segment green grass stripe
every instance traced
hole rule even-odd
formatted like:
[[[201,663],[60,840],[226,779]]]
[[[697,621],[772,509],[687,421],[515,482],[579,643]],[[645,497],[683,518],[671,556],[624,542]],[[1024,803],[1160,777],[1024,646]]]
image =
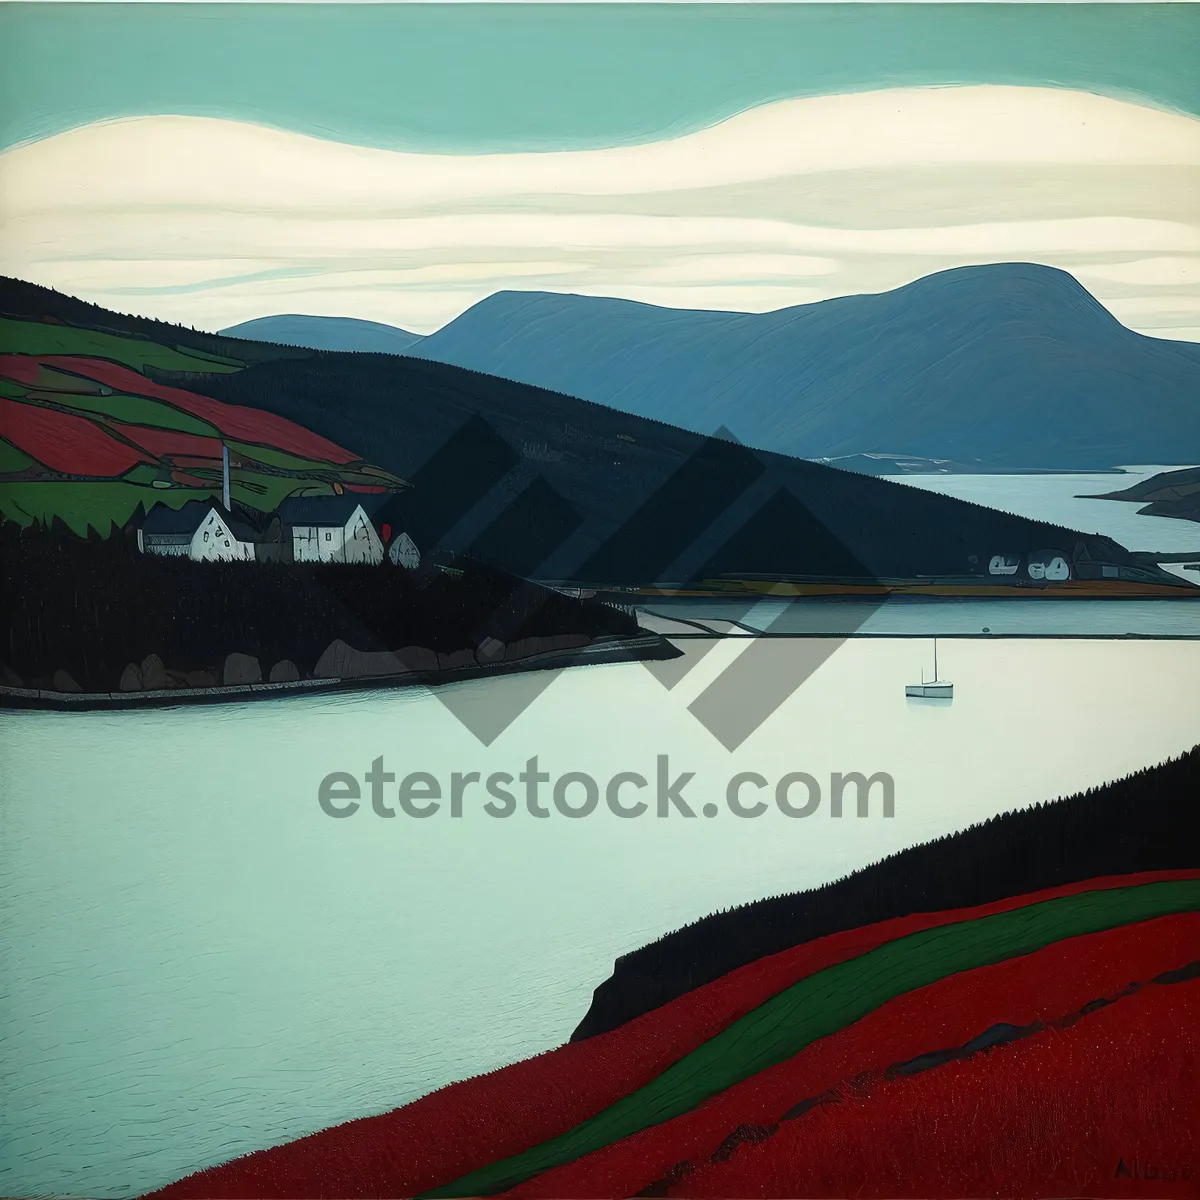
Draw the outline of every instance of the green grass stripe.
[[[177,509],[189,500],[211,501],[219,490],[219,481],[214,488],[198,489],[175,487],[160,490],[123,479],[88,481],[64,480],[6,481],[0,489],[0,515],[26,527],[37,520],[48,524],[57,516],[78,536],[85,537],[90,526],[106,537],[128,524],[140,502],[147,509],[157,502]]]
[[[163,345],[144,339],[42,322],[0,318],[0,353],[10,354],[88,356],[104,358],[121,363],[143,373],[147,367],[194,373],[227,373],[243,369],[244,362]]]
[[[178,353],[188,358],[197,359],[204,363],[213,364],[224,367],[243,368],[246,364],[240,360],[175,343],[172,348]]]
[[[46,401],[58,406],[75,410],[89,419],[98,416],[111,418],[122,423],[176,431],[201,436],[221,438],[221,434],[215,425],[160,400],[121,393],[114,393],[106,396],[76,393],[61,393],[35,389],[29,393],[31,399]]]
[[[22,450],[5,439],[0,439],[0,474],[11,473],[22,471],[34,465],[36,461]]]
[[[704,1101],[755,1074],[791,1058],[813,1042],[849,1026],[892,998],[958,973],[1029,954],[1055,942],[1169,914],[1200,909],[1200,880],[1184,880],[1081,893],[916,933],[892,941],[858,957],[821,970],[778,993],[668,1068],[651,1082],[562,1135],[423,1194],[429,1198],[493,1194],[650,1127],[690,1111]]]

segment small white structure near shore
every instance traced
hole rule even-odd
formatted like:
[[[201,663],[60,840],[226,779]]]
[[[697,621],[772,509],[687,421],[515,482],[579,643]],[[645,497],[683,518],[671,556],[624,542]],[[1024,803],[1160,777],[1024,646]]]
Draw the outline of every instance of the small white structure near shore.
[[[1031,579],[1054,581],[1065,581],[1070,579],[1072,574],[1069,558],[1059,550],[1045,550],[1029,556],[1027,569]]]
[[[421,559],[420,554],[410,535],[406,532],[402,532],[394,538],[388,551],[388,558],[391,563],[411,570],[419,567]]]
[[[1024,560],[1028,577],[1035,580],[1066,581],[1072,578],[1073,574],[1070,556],[1061,550],[1050,549],[1031,553]],[[993,576],[1015,576],[1021,570],[1023,556],[1011,554],[994,554],[989,561],[989,574]]]

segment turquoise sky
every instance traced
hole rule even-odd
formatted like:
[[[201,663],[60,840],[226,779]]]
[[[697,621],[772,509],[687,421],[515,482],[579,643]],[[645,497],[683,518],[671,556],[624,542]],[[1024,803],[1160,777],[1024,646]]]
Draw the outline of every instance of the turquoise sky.
[[[1084,88],[1200,115],[1200,5],[633,5],[429,6],[14,4],[0,4],[0,145],[10,145],[99,119],[124,115],[174,113],[234,117],[342,140],[390,147],[453,151],[610,145],[692,130],[771,99],[902,84],[1025,83]]]

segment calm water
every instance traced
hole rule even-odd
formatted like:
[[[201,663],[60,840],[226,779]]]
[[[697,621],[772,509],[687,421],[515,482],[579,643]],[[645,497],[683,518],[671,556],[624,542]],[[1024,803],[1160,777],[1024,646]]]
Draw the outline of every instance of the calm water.
[[[1137,637],[1200,638],[1200,590],[1189,600],[1119,601],[1030,598],[1017,601],[895,598],[876,605],[854,600],[806,600],[800,603],[769,599],[758,601],[750,611],[733,599],[658,598],[638,608],[644,626],[669,636],[688,631],[676,618],[697,621],[723,633],[734,620],[749,630],[767,631],[774,635],[888,636],[893,637],[978,636],[986,631],[995,636],[1046,637]]]
[[[0,1194],[117,1197],[140,1192],[193,1169],[348,1118],[386,1110],[434,1088],[564,1041],[617,955],[714,908],[827,881],[890,852],[1013,807],[1096,784],[1186,749],[1200,738],[1200,642],[953,640],[942,645],[941,670],[957,684],[952,706],[904,700],[903,687],[929,665],[924,641],[858,639],[843,646],[736,753],[727,753],[687,712],[687,703],[745,643],[717,645],[671,693],[639,664],[568,670],[486,750],[461,727],[438,695],[415,691],[137,714],[0,713]],[[602,809],[585,820],[490,819],[468,798],[463,817],[329,819],[316,804],[318,780],[333,770],[362,774],[379,754],[393,772],[517,771],[535,753],[550,775],[586,770],[603,783],[618,769],[654,776],[656,754],[696,776],[684,791],[695,809],[709,799],[723,805],[717,817],[619,820]],[[735,771],[758,771],[772,781],[789,771],[889,771],[897,782],[895,819],[764,816],[740,821],[723,809],[725,783]],[[457,685],[456,696],[516,704],[532,685],[533,676]]]
[[[993,814],[1109,780],[1200,742],[1200,641],[946,640],[939,665],[957,687],[951,706],[904,700],[903,688],[929,667],[928,633],[1200,635],[1200,606],[1189,603],[892,603],[870,612],[834,605],[790,609],[768,600],[749,619],[778,630],[912,634],[923,640],[858,639],[842,646],[736,753],[728,753],[688,714],[687,705],[747,643],[688,644],[699,665],[670,693],[638,664],[566,671],[487,749],[451,715],[444,701],[519,707],[549,676],[508,677],[433,694],[421,690],[134,714],[0,713],[0,1194],[122,1197],[154,1187],[191,1170],[349,1118],[384,1111],[437,1087],[563,1042],[618,955],[715,908],[828,881],[891,852]],[[695,777],[684,790],[694,810],[715,801],[717,817],[618,820],[602,808],[586,820],[487,817],[469,798],[462,817],[329,819],[315,801],[319,781],[332,770],[362,775],[378,755],[395,774],[518,771],[533,754],[551,775],[585,770],[602,783],[621,769],[653,777],[658,754]],[[1134,506],[1072,498],[1133,483],[1134,476],[905,477],[911,483],[1113,536],[1135,549],[1200,549],[1200,526],[1137,516]],[[896,779],[896,817],[788,820],[776,812],[740,821],[722,807],[726,781],[739,770],[775,778],[794,770],[888,772]]]

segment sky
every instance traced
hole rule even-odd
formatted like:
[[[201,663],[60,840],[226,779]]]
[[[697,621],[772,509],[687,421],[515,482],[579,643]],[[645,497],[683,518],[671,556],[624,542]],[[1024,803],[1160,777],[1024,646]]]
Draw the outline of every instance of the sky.
[[[854,292],[882,290],[963,262],[1035,260],[1069,269],[1127,325],[1151,335],[1200,339],[1200,5],[316,5],[0,4],[0,269],[115,308],[211,328],[281,311],[356,316],[429,332],[489,293],[509,287],[617,295],[673,306],[759,311]]]

